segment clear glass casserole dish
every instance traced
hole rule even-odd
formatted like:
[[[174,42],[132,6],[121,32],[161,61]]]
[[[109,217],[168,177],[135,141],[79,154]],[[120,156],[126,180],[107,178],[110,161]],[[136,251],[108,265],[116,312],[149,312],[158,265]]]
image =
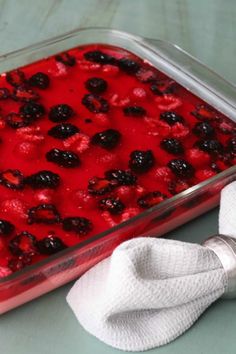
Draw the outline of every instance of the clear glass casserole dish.
[[[194,218],[212,208],[218,204],[220,191],[224,186],[235,179],[236,166],[233,166],[211,178],[172,197],[128,220],[99,234],[95,235],[75,246],[69,248],[23,269],[0,280],[0,313],[3,313],[54,289],[76,278],[99,261],[111,254],[112,250],[120,243],[130,238],[142,235],[159,236]],[[161,71],[234,121],[236,121],[235,92],[236,88],[217,75],[176,46],[157,40],[149,40],[118,31],[106,29],[91,29],[74,30],[64,35],[0,57],[0,71],[5,72],[80,45],[97,43],[111,45],[125,49],[146,60]]]

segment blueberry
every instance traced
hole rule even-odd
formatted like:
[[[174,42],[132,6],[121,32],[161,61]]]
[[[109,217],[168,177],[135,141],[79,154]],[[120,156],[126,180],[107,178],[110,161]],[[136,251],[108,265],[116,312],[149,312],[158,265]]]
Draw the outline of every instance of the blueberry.
[[[50,235],[38,241],[37,242],[37,248],[40,253],[44,255],[52,255],[67,248],[67,247],[64,243],[60,238],[53,235]]]
[[[195,143],[195,147],[196,146],[201,150],[210,154],[217,155],[223,152],[224,148],[222,144],[217,140],[211,139],[212,140],[207,140],[207,139],[205,140],[201,140]]]
[[[95,134],[92,138],[91,142],[96,145],[98,145],[105,149],[109,150],[114,148],[119,144],[121,137],[121,135],[119,131],[114,129],[109,129]]]
[[[212,126],[208,121],[202,121],[204,122],[200,122],[196,123],[196,124],[193,129],[193,133],[200,137],[204,139],[205,138],[210,138],[215,135],[215,130]]]
[[[72,168],[77,167],[80,165],[80,160],[79,156],[75,153],[71,151],[66,150],[62,150],[54,148],[55,149],[52,149],[46,153],[46,158],[47,160],[56,164],[62,167],[68,168]]]
[[[9,169],[0,173],[0,184],[1,184],[10,189],[17,190],[23,189],[24,187],[24,178],[22,173],[18,170]]]
[[[113,215],[117,215],[122,213],[125,208],[125,206],[119,198],[113,198],[109,197],[107,198],[101,199],[99,202],[99,208],[104,211],[107,211]]]
[[[92,93],[96,94],[100,94],[106,91],[107,87],[107,83],[104,79],[95,77],[88,79],[85,83],[85,85],[86,89]]]
[[[63,123],[56,125],[53,127],[48,131],[48,135],[61,140],[69,138],[69,137],[75,135],[73,134],[79,133],[80,129],[76,126],[69,123]]]
[[[137,201],[138,204],[141,208],[146,209],[158,204],[167,198],[168,197],[159,191],[152,191],[154,192],[150,192],[140,197]]]
[[[12,254],[17,256],[26,255],[32,256],[36,254],[37,253],[36,248],[36,237],[28,232],[24,231],[19,234],[10,240],[9,244],[9,248]]]
[[[54,205],[52,204],[40,204],[39,206],[33,207],[28,210],[28,222],[29,224],[38,223],[52,224],[57,223],[60,221],[60,215],[58,211]]]
[[[162,140],[160,144],[161,148],[168,152],[168,153],[176,155],[181,154],[184,152],[184,148],[182,144],[178,139],[172,138],[167,138],[163,140]]]
[[[108,64],[115,65],[117,62],[117,60],[113,57],[99,50],[95,50],[93,51],[89,51],[84,54],[85,59],[89,61],[101,64]]]
[[[131,152],[130,156],[129,165],[130,168],[133,172],[138,173],[142,173],[146,172],[152,168],[155,162],[155,159],[153,154],[151,150],[144,151],[138,150],[134,150],[136,151]]]
[[[38,103],[33,102],[30,102],[26,103],[20,107],[19,112],[26,120],[32,121],[39,118],[45,114],[45,109],[43,105]]]
[[[118,63],[119,66],[121,70],[122,70],[128,74],[135,74],[139,71],[140,67],[139,63],[133,60],[126,58],[121,58]]]
[[[62,222],[62,226],[65,231],[71,231],[81,235],[86,235],[92,230],[93,226],[92,222],[88,219],[84,217],[66,217],[68,218],[64,218]]]
[[[10,222],[6,220],[0,219],[0,236],[7,236],[11,234],[14,230],[15,229],[14,225]]]
[[[118,182],[118,185],[121,185],[126,186],[135,185],[137,181],[137,177],[130,171],[129,170],[113,169],[114,170],[109,170],[105,172],[105,177],[109,180],[114,180]]]
[[[82,103],[90,112],[95,113],[105,113],[109,111],[109,105],[107,100],[100,96],[96,94],[85,94],[83,98],[82,99]]]
[[[184,118],[181,116],[172,111],[167,111],[162,113],[161,112],[160,119],[163,120],[170,125],[173,125],[178,122],[180,123],[184,123]]]
[[[177,177],[182,178],[189,178],[193,177],[195,171],[193,167],[190,163],[183,159],[174,159],[170,161],[169,160],[168,166]]]
[[[133,106],[128,106],[123,109],[124,115],[126,116],[137,117],[141,117],[145,116],[147,112],[146,111],[143,107],[139,106],[135,106],[137,105]]]
[[[25,178],[25,183],[34,189],[48,188],[53,189],[57,188],[59,186],[60,180],[60,176],[57,174],[47,170],[42,170]]]
[[[49,87],[50,81],[49,76],[46,74],[42,72],[38,72],[36,73],[30,77],[28,81],[31,86],[41,89],[45,89]]]
[[[51,108],[49,112],[49,119],[54,122],[62,122],[66,121],[71,118],[74,114],[74,112],[72,108],[67,104],[59,104],[52,107]]]

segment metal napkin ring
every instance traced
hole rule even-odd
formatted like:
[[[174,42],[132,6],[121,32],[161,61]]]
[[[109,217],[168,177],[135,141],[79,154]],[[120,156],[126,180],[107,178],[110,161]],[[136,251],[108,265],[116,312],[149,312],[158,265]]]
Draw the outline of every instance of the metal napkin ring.
[[[225,291],[223,298],[227,298],[229,299],[236,298],[236,239],[231,237],[219,234],[211,237],[204,241],[203,246],[204,246],[212,250],[218,257],[225,271],[227,278],[227,283]]]

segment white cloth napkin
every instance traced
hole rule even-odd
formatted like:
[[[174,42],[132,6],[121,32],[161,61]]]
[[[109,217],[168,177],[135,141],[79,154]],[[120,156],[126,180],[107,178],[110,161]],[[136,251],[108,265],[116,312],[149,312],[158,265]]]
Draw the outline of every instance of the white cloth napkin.
[[[67,300],[81,325],[89,332],[104,342],[116,348],[128,351],[141,351],[166,344],[185,332],[212,303],[224,294],[227,284],[227,275],[218,257],[212,250],[200,245],[164,239],[158,239],[145,237],[129,240],[117,247],[111,256],[98,264],[81,277],[75,284],[67,296]],[[220,233],[236,237],[236,181],[223,189],[221,196],[221,202],[219,224]]]

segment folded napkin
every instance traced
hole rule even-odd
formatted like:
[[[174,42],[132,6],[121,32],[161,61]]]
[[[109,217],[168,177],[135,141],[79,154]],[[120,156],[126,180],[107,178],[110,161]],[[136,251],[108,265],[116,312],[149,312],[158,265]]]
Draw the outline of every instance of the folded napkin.
[[[166,344],[185,332],[210,305],[228,291],[231,296],[235,296],[236,276],[236,242],[230,238],[219,236],[206,242],[203,246],[195,244],[163,239],[147,238],[136,238],[125,242],[116,248],[111,256],[98,264],[90,270],[77,281],[67,296],[67,300],[81,325],[89,332],[104,342],[116,348],[128,351],[141,351]],[[236,181],[223,189],[221,196],[221,202],[219,222],[219,233],[236,238]]]

